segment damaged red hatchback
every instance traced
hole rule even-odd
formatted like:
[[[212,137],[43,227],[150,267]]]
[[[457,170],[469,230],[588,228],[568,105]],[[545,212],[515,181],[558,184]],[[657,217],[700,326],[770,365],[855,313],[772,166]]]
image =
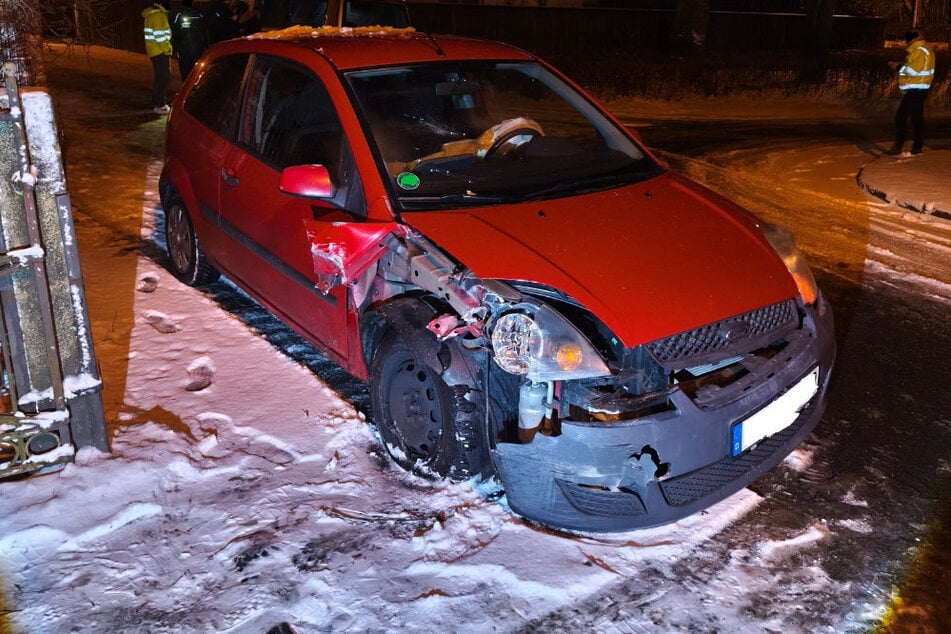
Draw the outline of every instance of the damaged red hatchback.
[[[660,524],[697,512],[737,491],[776,465],[808,435],[821,417],[834,356],[832,314],[787,231],[758,221],[744,210],[660,165],[623,126],[556,70],[524,51],[496,43],[392,29],[294,29],[218,44],[205,55],[174,103],[168,122],[166,160],[160,184],[171,270],[186,284],[207,283],[224,274],[356,376],[370,381],[374,422],[390,456],[405,469],[436,477],[499,479],[511,510],[533,521],[568,530],[615,531]]]

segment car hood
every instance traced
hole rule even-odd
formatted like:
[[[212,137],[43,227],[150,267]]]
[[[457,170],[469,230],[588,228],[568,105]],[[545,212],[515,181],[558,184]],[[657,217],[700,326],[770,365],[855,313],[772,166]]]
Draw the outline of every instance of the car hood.
[[[677,174],[667,173],[644,182],[607,191],[561,199],[450,211],[402,213],[402,219],[481,278],[535,282],[564,292],[599,317],[628,348],[796,296],[797,289],[785,266],[756,227],[756,221],[738,206]]]

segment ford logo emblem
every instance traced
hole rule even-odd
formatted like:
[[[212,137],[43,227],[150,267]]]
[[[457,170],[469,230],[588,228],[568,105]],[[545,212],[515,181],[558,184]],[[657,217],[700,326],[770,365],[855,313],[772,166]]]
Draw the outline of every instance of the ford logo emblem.
[[[736,321],[726,324],[721,330],[721,335],[727,340],[731,342],[737,342],[747,339],[751,333],[751,328],[750,324],[744,321]]]

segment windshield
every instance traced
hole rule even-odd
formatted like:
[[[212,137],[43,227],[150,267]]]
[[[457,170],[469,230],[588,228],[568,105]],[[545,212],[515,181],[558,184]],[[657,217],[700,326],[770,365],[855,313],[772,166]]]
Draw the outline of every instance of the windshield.
[[[347,76],[369,126],[388,178],[398,195],[399,206],[405,210],[441,209],[467,204],[521,201],[573,195],[606,189],[652,177],[664,170],[583,97],[538,63],[449,62],[351,72]]]

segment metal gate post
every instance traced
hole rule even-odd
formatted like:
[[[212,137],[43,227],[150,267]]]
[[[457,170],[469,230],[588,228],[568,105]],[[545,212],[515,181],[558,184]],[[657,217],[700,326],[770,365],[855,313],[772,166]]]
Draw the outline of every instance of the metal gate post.
[[[101,395],[102,386],[90,331],[71,210],[51,99],[45,89],[18,90],[14,63],[3,64],[4,93],[0,93],[0,314],[0,341],[2,368],[0,390],[9,393],[7,412],[0,412],[0,477],[58,467],[71,460],[76,447],[90,446],[109,451]]]

